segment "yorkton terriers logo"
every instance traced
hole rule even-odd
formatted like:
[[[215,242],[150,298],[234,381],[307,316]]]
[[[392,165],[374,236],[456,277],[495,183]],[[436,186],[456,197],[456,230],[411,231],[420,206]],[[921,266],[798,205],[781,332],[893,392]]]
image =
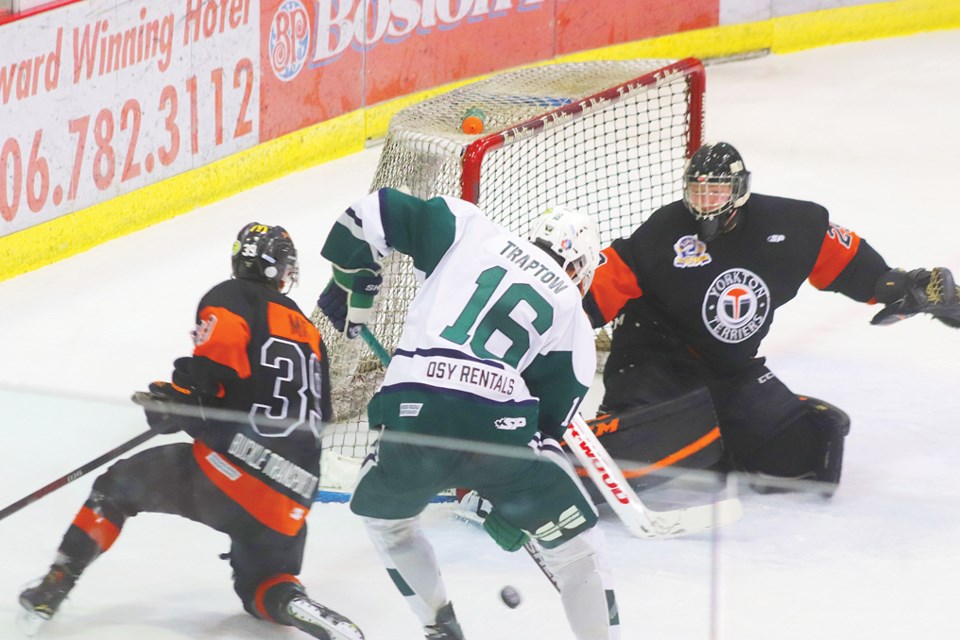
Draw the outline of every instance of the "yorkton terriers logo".
[[[745,269],[735,268],[721,273],[712,283],[705,296],[702,309],[703,320],[709,331],[720,341],[728,343],[737,343],[747,340],[761,328],[769,315],[770,307],[770,296],[768,286],[755,274]]]

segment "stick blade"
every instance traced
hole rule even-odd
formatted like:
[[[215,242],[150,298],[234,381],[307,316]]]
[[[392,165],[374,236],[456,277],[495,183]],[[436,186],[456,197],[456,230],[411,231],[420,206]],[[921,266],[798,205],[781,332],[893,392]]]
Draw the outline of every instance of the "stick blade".
[[[644,527],[631,527],[631,531],[639,537],[663,539],[700,533],[731,524],[741,519],[743,515],[743,505],[738,498],[727,498],[714,503],[660,512],[647,510],[648,525]]]

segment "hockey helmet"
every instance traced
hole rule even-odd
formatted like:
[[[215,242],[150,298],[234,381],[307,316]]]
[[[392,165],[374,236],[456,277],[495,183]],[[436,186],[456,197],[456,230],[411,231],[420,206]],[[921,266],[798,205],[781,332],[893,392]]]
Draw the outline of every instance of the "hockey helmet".
[[[704,241],[712,240],[722,233],[731,230],[737,223],[736,217],[739,210],[750,197],[750,173],[746,168],[739,152],[727,142],[705,143],[695,152],[686,165],[683,177],[683,197],[686,207],[700,223],[700,239]]]
[[[595,223],[590,216],[564,206],[554,206],[547,208],[533,223],[528,237],[532,243],[548,252],[561,266],[579,288],[583,296],[588,291],[596,269],[600,262],[600,242]]]
[[[265,225],[257,222],[253,222],[246,225],[241,229],[233,246],[232,257],[232,269],[234,278],[270,283],[282,292],[287,293],[297,283],[299,272],[296,249],[290,236],[283,227]]]

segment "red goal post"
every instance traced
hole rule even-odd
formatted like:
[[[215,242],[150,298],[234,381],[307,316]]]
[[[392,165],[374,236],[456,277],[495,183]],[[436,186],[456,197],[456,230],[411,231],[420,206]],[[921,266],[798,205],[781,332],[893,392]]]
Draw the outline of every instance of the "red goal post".
[[[701,61],[690,58],[677,61],[653,60],[603,61],[547,65],[498,74],[400,110],[391,120],[371,190],[390,186],[424,198],[447,195],[475,202],[493,220],[524,236],[531,219],[552,203],[570,206],[595,215],[603,245],[630,233],[654,210],[679,198],[683,165],[702,142],[705,73]],[[383,368],[360,340],[347,341],[316,310],[313,317],[327,343],[333,381],[335,423],[326,431],[320,483],[327,488],[347,484],[375,435],[367,429],[365,407],[383,377]],[[405,256],[391,255],[383,265],[384,282],[377,300],[371,329],[388,350],[395,349],[409,303],[418,289],[410,262]],[[462,131],[461,119],[480,110],[485,130],[475,134]]]

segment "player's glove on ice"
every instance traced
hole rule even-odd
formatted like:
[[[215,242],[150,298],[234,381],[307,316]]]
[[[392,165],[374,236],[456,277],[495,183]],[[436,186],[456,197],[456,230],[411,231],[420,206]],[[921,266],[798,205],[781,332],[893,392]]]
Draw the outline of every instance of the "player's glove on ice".
[[[374,299],[382,284],[382,277],[375,270],[367,269],[345,270],[333,265],[333,276],[327,286],[318,298],[317,305],[338,331],[344,332],[349,339],[354,339],[359,335],[362,327],[371,321]]]
[[[890,270],[877,281],[875,296],[877,301],[886,305],[871,319],[871,324],[880,325],[890,324],[910,317],[918,313],[926,313],[954,328],[960,328],[960,289],[956,284],[952,273],[946,268],[938,267],[931,270],[917,269],[908,272],[898,269]]]
[[[495,508],[483,519],[483,528],[494,540],[501,548],[509,552],[514,552],[521,548],[529,541],[529,537],[525,532],[511,524],[501,517]]]

